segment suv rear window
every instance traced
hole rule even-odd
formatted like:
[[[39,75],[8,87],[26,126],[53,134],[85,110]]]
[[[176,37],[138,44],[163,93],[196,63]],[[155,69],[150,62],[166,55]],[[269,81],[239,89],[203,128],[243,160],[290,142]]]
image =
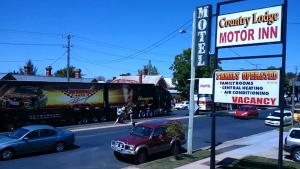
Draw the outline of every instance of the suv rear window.
[[[294,130],[290,133],[290,137],[293,138],[300,139],[300,130]]]

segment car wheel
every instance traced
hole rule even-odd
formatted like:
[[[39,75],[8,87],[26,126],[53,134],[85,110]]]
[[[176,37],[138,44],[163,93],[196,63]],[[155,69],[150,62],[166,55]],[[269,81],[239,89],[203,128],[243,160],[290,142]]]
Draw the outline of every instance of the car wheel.
[[[300,162],[300,148],[295,148],[297,149],[294,149],[291,155],[293,160],[297,162]]]
[[[114,150],[114,155],[116,158],[116,159],[120,160],[122,156],[119,152],[115,151]]]
[[[108,121],[107,120],[106,116],[102,116],[101,119],[102,122]]]
[[[6,127],[8,131],[12,131],[15,130],[16,126],[15,128],[15,124],[11,123],[8,123],[6,126]]]
[[[170,150],[170,154],[173,155],[178,155],[180,151],[180,147],[178,143],[174,143],[171,148]]]
[[[61,152],[65,150],[65,143],[63,142],[58,142],[57,144],[56,142],[55,149],[56,152]]]
[[[141,164],[146,162],[147,156],[146,151],[142,150],[143,151],[140,151],[137,155],[135,159],[135,163],[137,164]]]
[[[95,116],[93,116],[91,120],[91,122],[96,123],[99,121],[97,117]]]
[[[12,149],[8,148],[1,151],[1,159],[6,160],[11,160],[14,156],[14,151]]]

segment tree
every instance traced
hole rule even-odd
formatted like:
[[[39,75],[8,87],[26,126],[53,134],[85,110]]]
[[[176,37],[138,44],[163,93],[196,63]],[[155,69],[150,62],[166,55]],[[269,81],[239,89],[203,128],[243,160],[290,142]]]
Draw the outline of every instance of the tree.
[[[28,72],[27,71],[28,75],[36,75],[38,68],[35,66],[34,65],[32,61],[31,60],[30,58],[25,64],[26,68],[27,66]],[[14,74],[19,74],[24,75],[25,73],[24,67],[21,67],[20,65],[19,70],[20,71],[18,71],[15,70],[10,73]]]
[[[175,56],[175,59],[173,63],[170,68],[173,72],[173,80],[172,82],[177,85],[176,86],[177,90],[181,92],[184,97],[188,96],[189,87],[189,83],[188,79],[190,79],[190,70],[191,64],[190,66],[191,54],[191,50],[190,48],[185,50],[180,54]],[[206,67],[197,67],[195,71],[195,77],[198,78],[208,78],[212,76],[214,57],[211,57],[211,65]],[[221,69],[220,67],[217,68]]]
[[[130,76],[132,74],[130,73],[124,73],[120,74],[120,76]]]
[[[54,75],[57,77],[67,77],[67,68],[66,67],[61,69],[60,69],[55,72]],[[69,77],[74,78],[75,77],[75,73],[76,67],[72,66],[70,66],[69,69]]]
[[[141,74],[143,70],[143,69],[147,69],[148,70],[148,74],[151,75],[158,75],[159,73],[156,67],[151,64],[151,62],[150,62],[146,65],[144,65],[142,70],[138,70],[138,73]]]
[[[177,140],[178,136],[179,138],[181,134],[184,133],[184,127],[179,123],[175,122],[166,126],[166,137],[171,138],[173,140]],[[179,152],[180,152],[180,144],[179,146],[176,142],[172,145],[171,152],[172,154],[176,160],[177,160]]]

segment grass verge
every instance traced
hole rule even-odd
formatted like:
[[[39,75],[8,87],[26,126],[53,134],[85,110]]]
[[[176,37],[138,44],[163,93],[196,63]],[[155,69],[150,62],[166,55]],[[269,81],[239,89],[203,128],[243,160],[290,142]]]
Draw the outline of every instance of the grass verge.
[[[196,161],[206,158],[210,156],[210,151],[206,150],[200,150],[194,152],[190,155],[183,153],[185,154],[179,154],[177,159],[176,159],[172,156],[161,159],[156,160],[139,165],[137,167],[141,169],[171,169]]]
[[[221,169],[276,169],[277,167],[277,160],[275,159],[271,159],[262,157],[254,156],[249,156],[242,159],[238,160],[237,159],[231,160],[232,162],[229,164],[218,167]],[[300,168],[300,164],[295,162],[287,161],[283,161],[283,169],[298,169]],[[227,159],[227,161],[230,161],[230,160]]]

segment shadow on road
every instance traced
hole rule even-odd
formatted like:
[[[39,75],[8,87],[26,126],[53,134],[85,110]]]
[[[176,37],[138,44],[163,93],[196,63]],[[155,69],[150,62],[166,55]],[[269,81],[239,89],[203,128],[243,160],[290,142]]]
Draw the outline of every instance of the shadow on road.
[[[26,154],[20,155],[15,156],[14,159],[24,158],[43,155],[49,154],[62,153],[63,153],[63,152],[47,151],[41,151],[43,152],[38,152]],[[80,148],[80,146],[76,145],[72,145],[74,146],[67,147],[64,152],[67,152],[65,151],[70,151]]]

